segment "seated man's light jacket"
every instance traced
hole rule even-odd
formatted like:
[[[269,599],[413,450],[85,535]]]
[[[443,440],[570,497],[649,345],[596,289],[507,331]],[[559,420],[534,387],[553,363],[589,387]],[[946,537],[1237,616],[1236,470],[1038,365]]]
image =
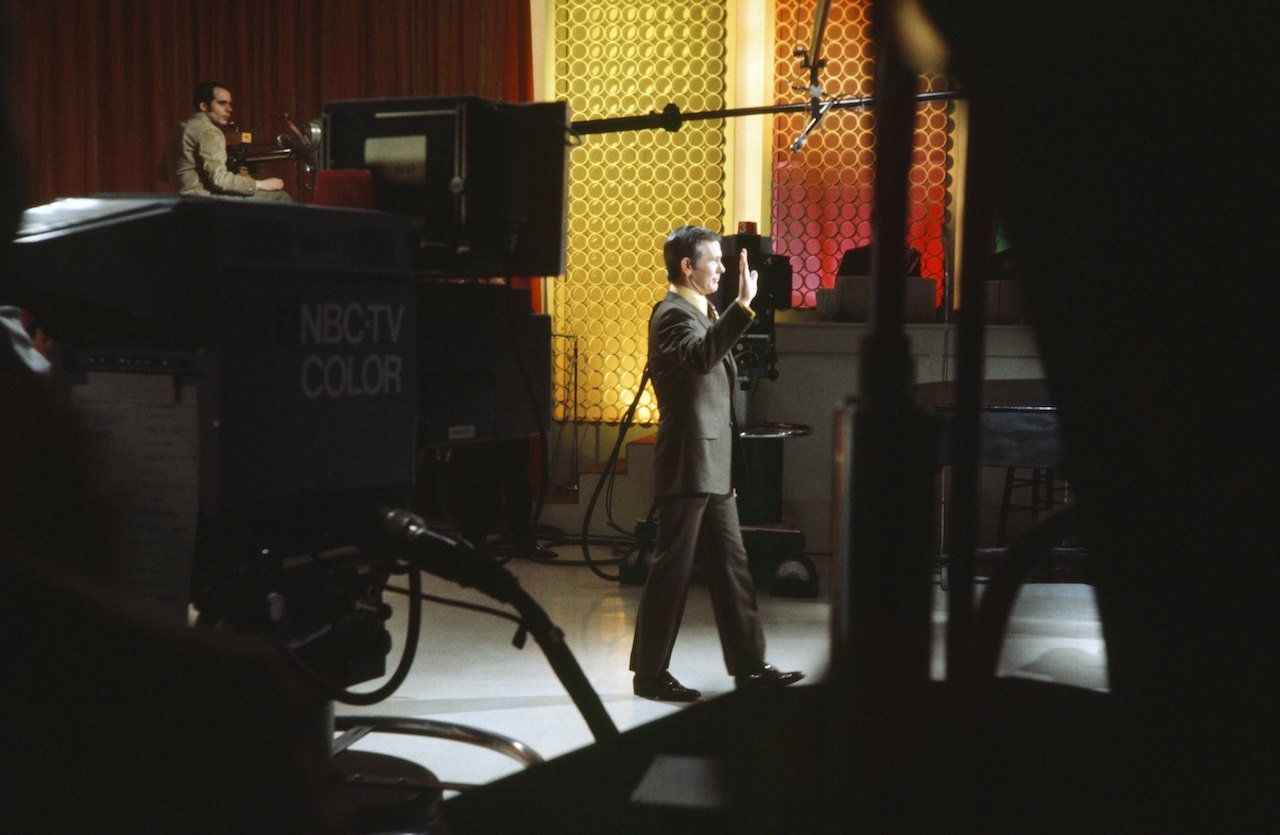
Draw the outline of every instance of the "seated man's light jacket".
[[[165,168],[169,172],[171,189],[183,195],[208,195],[227,194],[251,196],[258,190],[254,178],[232,173],[227,168],[226,140],[221,128],[213,122],[206,113],[197,111],[178,126],[170,138],[165,151]]]

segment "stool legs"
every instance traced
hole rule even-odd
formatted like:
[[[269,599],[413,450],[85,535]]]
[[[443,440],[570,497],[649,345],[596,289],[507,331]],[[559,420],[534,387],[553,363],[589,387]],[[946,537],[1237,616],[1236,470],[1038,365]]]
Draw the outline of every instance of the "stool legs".
[[[1030,477],[1023,478],[1018,476],[1018,468],[1008,467],[1006,471],[996,537],[996,547],[1005,547],[1007,538],[1007,525],[1010,515],[1015,512],[1030,511],[1033,520],[1038,518],[1041,510],[1052,510],[1058,503],[1057,494],[1066,488],[1064,479],[1056,479],[1053,468],[1031,468]],[[1026,504],[1014,504],[1013,499],[1013,491],[1018,488],[1030,489],[1030,501]]]

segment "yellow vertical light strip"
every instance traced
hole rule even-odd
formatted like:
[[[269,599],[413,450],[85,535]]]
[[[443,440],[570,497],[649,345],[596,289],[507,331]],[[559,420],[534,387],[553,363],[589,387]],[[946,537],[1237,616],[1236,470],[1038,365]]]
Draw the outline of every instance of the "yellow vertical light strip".
[[[556,0],[529,0],[530,14],[532,75],[534,87],[533,93],[534,101],[549,101],[554,99],[555,79],[555,47],[556,43],[555,20]],[[539,283],[543,311],[555,310],[555,296],[558,277],[547,276]]]
[[[725,18],[725,29],[724,104],[726,108],[733,108],[739,99],[736,80],[741,77],[737,57],[742,52],[739,47],[739,38],[742,28],[741,11],[751,0],[724,0]],[[734,173],[737,169],[738,141],[736,119],[726,124],[724,148],[724,166],[723,187],[725,216],[722,220],[725,235],[735,231],[736,219],[741,216],[736,213],[736,195],[738,191],[738,183]]]
[[[772,0],[729,0],[727,7],[728,32],[727,55],[727,108],[751,107],[771,103],[773,83],[771,71],[773,49]],[[772,118],[762,115],[736,118],[727,134],[726,153],[726,232],[733,233],[739,221],[756,221],[762,234],[768,234],[770,153]]]
[[[554,12],[555,0],[528,0],[530,12],[532,75],[534,101],[548,101],[548,93],[554,86],[554,64],[549,46],[554,43]]]
[[[951,133],[953,166],[950,193],[953,239],[952,282],[952,309],[958,309],[964,273],[963,235],[965,227],[965,197],[969,128],[969,106],[967,100],[957,100],[954,104]]]
[[[774,92],[775,86],[773,57],[776,47],[775,0],[755,0],[761,4],[761,28],[759,40],[753,43],[750,59],[758,68],[760,76],[757,84],[754,88],[761,104],[770,105],[775,103]],[[771,235],[770,221],[772,213],[772,166],[774,116],[759,116],[757,132],[754,142],[759,155],[759,165],[760,179],[756,186],[756,192],[759,196],[759,221],[761,234]]]

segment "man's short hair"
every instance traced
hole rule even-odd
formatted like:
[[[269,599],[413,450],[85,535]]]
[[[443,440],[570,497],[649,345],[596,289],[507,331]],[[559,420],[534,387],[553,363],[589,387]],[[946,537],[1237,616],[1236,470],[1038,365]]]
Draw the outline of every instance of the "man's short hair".
[[[682,279],[681,262],[687,256],[694,266],[698,266],[699,258],[703,253],[703,244],[707,242],[720,241],[720,236],[706,227],[687,225],[674,230],[668,237],[664,245],[664,259],[668,281],[677,282]]]
[[[201,82],[195,89],[193,100],[193,106],[199,111],[201,104],[211,105],[215,96],[214,92],[216,88],[229,89],[226,85],[221,82],[215,81]]]

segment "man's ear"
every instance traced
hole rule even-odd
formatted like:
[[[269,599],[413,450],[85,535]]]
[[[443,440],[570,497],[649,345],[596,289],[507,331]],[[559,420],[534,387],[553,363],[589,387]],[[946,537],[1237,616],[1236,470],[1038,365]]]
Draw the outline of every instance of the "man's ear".
[[[201,102],[199,105],[200,110],[206,113],[210,112],[211,108],[207,102]]]
[[[687,278],[694,270],[692,259],[686,256],[681,259],[681,278]]]

